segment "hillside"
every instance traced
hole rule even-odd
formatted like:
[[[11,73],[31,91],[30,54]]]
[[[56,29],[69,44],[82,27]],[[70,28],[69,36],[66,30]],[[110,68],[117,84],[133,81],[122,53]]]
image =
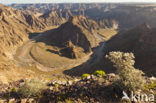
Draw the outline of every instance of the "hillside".
[[[52,11],[47,12],[39,17],[40,20],[41,18],[42,22],[44,22],[47,26],[56,25],[56,26],[60,25],[66,21],[66,19],[62,17],[62,11],[60,10],[61,11],[57,10],[59,11],[55,10],[50,10]]]
[[[156,31],[154,27],[153,29],[147,24],[142,24],[142,25],[135,27],[135,28],[128,31],[115,36],[110,40],[106,43],[107,48],[107,52],[112,51],[118,51],[129,52],[133,52],[136,58],[136,67],[137,67],[143,70],[147,73],[150,74],[155,75],[155,71],[156,63],[155,58],[156,46],[155,48],[156,42],[155,43],[156,35]]]
[[[17,80],[20,78],[30,78],[34,76],[34,72],[40,79],[40,74],[44,74],[44,79],[53,73],[58,73],[63,76],[63,70],[72,68],[79,65],[83,63],[89,59],[92,52],[92,48],[97,47],[98,43],[104,40],[107,40],[113,35],[117,32],[111,24],[117,24],[114,20],[110,25],[108,20],[104,20],[108,23],[98,22],[90,19],[82,15],[80,16],[71,16],[74,14],[69,10],[65,9],[59,11],[54,9],[46,12],[41,13],[37,12],[34,15],[32,11],[26,10],[19,10],[8,6],[0,5],[0,58],[1,78],[1,82],[8,82],[13,80]],[[18,71],[19,75],[15,75]],[[48,71],[54,71],[52,72],[47,72]],[[77,13],[73,15],[78,15]]]
[[[42,23],[36,18],[33,15],[27,14],[26,13],[19,10],[13,9],[13,8],[1,5],[0,8],[0,40],[0,50],[2,50],[4,51],[0,51],[0,55],[1,55],[12,58],[11,57],[12,53],[14,53],[15,49],[16,48],[24,42],[28,40],[28,34],[31,32],[43,29],[44,27],[45,29],[45,25]]]
[[[44,37],[44,40],[42,37],[42,40],[38,40],[38,41],[46,43],[48,45],[57,46],[62,49],[60,51],[61,55],[66,56],[72,58],[79,58],[85,54],[83,53],[87,53],[91,52],[91,48],[92,48],[98,45],[98,41],[99,42],[95,36],[96,31],[100,28],[99,27],[97,23],[95,21],[87,19],[87,18],[81,15],[82,16],[76,16],[72,17],[65,23],[61,25],[61,26],[54,30],[50,31],[48,31]]]
[[[21,78],[34,77],[34,74],[32,69],[25,67],[21,66],[17,66],[17,64],[15,60],[14,59],[14,55],[16,54],[16,50],[22,45],[29,40],[29,37],[28,37],[30,33],[37,32],[42,30],[47,27],[45,25],[45,24],[40,22],[40,20],[33,15],[27,12],[19,10],[13,8],[8,6],[0,5],[0,71],[1,73],[0,78],[0,82],[8,83],[9,81],[18,80]],[[37,74],[36,74],[36,75],[40,76]]]
[[[0,10],[0,20],[1,18],[0,22],[1,26],[0,24],[0,40],[1,38],[0,43],[1,41],[0,49],[4,51],[1,51],[1,56],[3,53],[3,56],[9,56],[13,54],[9,54],[13,52],[13,49],[19,45],[24,41],[28,40],[27,35],[26,35],[30,30],[28,23],[26,22],[24,16],[20,11],[12,9],[11,7],[6,7],[1,5]]]
[[[156,27],[156,21],[156,4],[132,3],[60,3],[44,4],[40,3],[38,4],[32,3],[34,4],[12,4],[9,6],[0,5],[0,103],[61,103],[132,103],[145,103],[151,101],[151,103],[155,103],[156,89],[156,58]],[[152,100],[148,100],[150,95]]]
[[[18,80],[21,78],[23,78],[34,77],[34,73],[36,73],[35,75],[38,77],[40,77],[40,73],[42,73],[38,70],[34,69],[36,67],[30,66],[28,65],[30,64],[21,64],[15,60],[16,50],[22,46],[24,44],[29,41],[29,37],[32,33],[36,32],[39,33],[45,31],[46,28],[50,26],[48,26],[37,17],[31,13],[24,11],[18,10],[8,6],[0,5],[0,70],[1,74],[0,77],[0,82],[8,83],[9,81]],[[44,74],[43,71],[42,74]]]
[[[82,75],[80,74],[82,73],[91,73],[99,68],[109,73],[115,72],[116,70],[112,65],[109,60],[105,58],[105,55],[112,51],[130,52],[134,53],[135,57],[135,67],[140,69],[144,71],[148,76],[155,76],[156,74],[155,75],[156,69],[155,71],[156,63],[155,58],[156,46],[155,48],[156,42],[155,37],[156,32],[155,28],[151,28],[148,24],[144,23],[144,24],[138,26],[132,29],[120,32],[114,36],[109,40],[103,43],[104,45],[104,49],[100,52],[102,52],[100,57],[101,57],[99,61],[98,62],[94,62],[96,61],[94,59],[97,57],[93,55],[93,59],[88,60],[87,62],[72,69],[68,70],[67,70],[63,73],[67,74],[71,74],[71,73],[76,76]],[[90,69],[91,68],[93,69]]]

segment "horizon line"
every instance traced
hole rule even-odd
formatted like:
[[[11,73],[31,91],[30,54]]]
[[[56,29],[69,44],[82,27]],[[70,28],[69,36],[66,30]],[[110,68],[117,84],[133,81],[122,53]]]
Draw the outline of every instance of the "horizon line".
[[[147,1],[139,2],[134,1],[130,2],[122,1],[124,2],[48,2],[50,3],[44,2],[40,2],[32,3],[34,2],[26,3],[15,3],[17,2],[13,3],[0,3],[1,4],[6,5],[19,4],[66,4],[70,3],[74,4],[81,3],[89,4],[96,3],[100,4],[101,3],[120,3],[124,4],[127,3],[125,4],[130,3],[134,3],[138,4],[141,3],[139,4],[144,3],[146,4],[151,3],[156,3],[156,1],[150,2]]]

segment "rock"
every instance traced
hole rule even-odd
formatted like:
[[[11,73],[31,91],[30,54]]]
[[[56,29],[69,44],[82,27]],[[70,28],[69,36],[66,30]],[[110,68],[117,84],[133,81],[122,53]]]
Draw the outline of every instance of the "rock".
[[[67,84],[72,85],[72,81],[67,81]]]
[[[111,74],[106,74],[111,77],[114,77],[117,76],[113,73],[109,73]]]
[[[65,85],[68,83],[66,81],[61,81],[63,82],[60,84]]]
[[[51,90],[53,90],[55,88],[51,86],[51,87],[48,88]]]
[[[56,81],[54,81],[50,84],[54,85],[58,82]]]
[[[27,99],[21,99],[21,103],[26,103]]]
[[[58,84],[62,84],[62,81],[57,81],[56,83]]]
[[[82,78],[83,81],[87,81],[87,80],[91,79],[91,76],[86,76],[88,77]]]
[[[90,79],[96,80],[98,78],[94,75],[89,76],[92,78]]]
[[[9,103],[16,103],[16,101],[13,97],[13,99],[9,99]]]
[[[103,78],[98,78],[98,82],[100,83],[104,82],[105,79]]]
[[[85,82],[89,84],[91,81],[87,80],[89,81]]]
[[[68,83],[65,81],[54,81],[49,84],[56,85],[54,84],[64,85]]]
[[[7,100],[0,100],[0,103],[7,103]]]
[[[29,101],[29,103],[33,103],[35,100],[32,98],[30,98]]]
[[[152,76],[153,77],[148,78],[152,81],[156,81],[156,78]]]
[[[80,79],[77,79],[77,78],[73,80],[76,82],[80,81]]]
[[[115,74],[113,73],[109,73],[111,74],[107,74],[107,79],[110,80],[115,77]]]
[[[91,77],[92,76],[88,76],[87,79],[90,79]]]

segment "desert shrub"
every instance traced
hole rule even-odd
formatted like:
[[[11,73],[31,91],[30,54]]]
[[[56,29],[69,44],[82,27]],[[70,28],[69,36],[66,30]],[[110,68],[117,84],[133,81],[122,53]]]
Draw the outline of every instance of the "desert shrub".
[[[42,92],[46,85],[44,85],[46,84],[41,81],[37,79],[30,79],[32,80],[28,80],[22,85],[21,85],[18,91],[18,93],[24,97],[34,96],[38,96],[41,95]]]
[[[97,76],[102,77],[105,75],[105,72],[101,70],[98,70],[93,73],[93,74]]]
[[[143,77],[144,73],[141,70],[135,69],[134,65],[135,63],[134,58],[135,58],[133,54],[134,53],[130,53],[116,52],[110,52],[109,55],[106,55],[106,59],[107,58],[113,63],[115,68],[117,68],[117,74],[119,75],[120,79],[115,82],[114,84],[122,90],[127,91],[134,91],[138,89],[142,89],[144,88],[145,80],[144,75]]]
[[[91,75],[89,74],[82,74],[81,78],[83,79],[89,77]]]

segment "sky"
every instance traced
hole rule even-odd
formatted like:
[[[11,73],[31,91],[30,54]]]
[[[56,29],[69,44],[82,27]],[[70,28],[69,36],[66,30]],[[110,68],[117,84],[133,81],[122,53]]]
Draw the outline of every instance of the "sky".
[[[20,3],[80,3],[83,2],[81,3],[86,2],[90,3],[93,2],[156,2],[156,0],[0,0],[0,3],[5,4]]]

